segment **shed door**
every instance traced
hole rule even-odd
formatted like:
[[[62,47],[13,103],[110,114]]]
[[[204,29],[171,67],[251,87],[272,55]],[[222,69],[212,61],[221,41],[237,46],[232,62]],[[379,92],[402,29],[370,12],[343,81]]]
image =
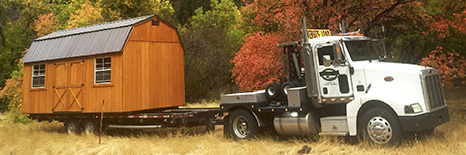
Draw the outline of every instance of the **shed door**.
[[[70,62],[70,70],[69,74],[70,78],[68,86],[69,94],[69,103],[68,111],[82,111],[83,107],[82,105],[83,95],[83,90],[85,77],[84,74],[85,74],[84,67],[84,61],[78,61],[74,62]]]
[[[56,63],[55,66],[55,83],[53,87],[55,93],[54,98],[54,106],[52,110],[54,112],[80,112],[83,108],[82,104],[83,94],[84,81],[85,77],[84,65],[84,61],[76,61],[72,62]]]

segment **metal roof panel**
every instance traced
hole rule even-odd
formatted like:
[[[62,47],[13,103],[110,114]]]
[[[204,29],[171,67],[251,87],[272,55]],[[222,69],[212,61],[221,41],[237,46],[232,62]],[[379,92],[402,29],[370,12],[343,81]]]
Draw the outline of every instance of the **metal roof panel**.
[[[85,33],[63,37],[56,38],[44,40],[37,40],[32,43],[29,50],[26,54],[23,59],[23,63],[27,63],[34,62],[68,58],[92,55],[115,52],[121,51],[125,44],[127,38],[130,33],[132,27],[131,26],[127,27],[124,27],[93,32],[94,33]]]

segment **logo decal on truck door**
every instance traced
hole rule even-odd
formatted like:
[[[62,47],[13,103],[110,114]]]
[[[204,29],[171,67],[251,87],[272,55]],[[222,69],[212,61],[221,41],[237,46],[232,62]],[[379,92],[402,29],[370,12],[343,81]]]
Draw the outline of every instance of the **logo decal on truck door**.
[[[319,73],[319,74],[323,79],[327,81],[331,81],[335,80],[338,76],[339,75],[339,71],[338,70],[330,69],[332,68],[328,68],[326,69]]]

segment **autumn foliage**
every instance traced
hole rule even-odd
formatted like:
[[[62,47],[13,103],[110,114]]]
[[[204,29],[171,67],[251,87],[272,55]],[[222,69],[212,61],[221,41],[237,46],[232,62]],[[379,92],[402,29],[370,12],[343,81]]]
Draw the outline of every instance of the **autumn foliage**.
[[[263,89],[263,86],[271,82],[275,82],[277,81],[281,71],[280,69],[281,63],[280,50],[276,47],[276,43],[279,42],[280,37],[275,34],[271,33],[267,34],[258,33],[254,33],[247,36],[243,45],[240,52],[236,53],[235,57],[232,61],[235,65],[232,71],[235,81],[241,89],[246,90],[252,90]]]
[[[443,84],[447,86],[451,86],[466,85],[466,61],[465,57],[460,55],[454,51],[450,52],[444,51],[442,47],[437,47],[437,49],[433,50],[428,57],[422,59],[421,65],[433,67],[437,69],[440,75]]]
[[[341,19],[345,19],[346,23],[345,27],[350,31],[356,31],[360,28],[363,33],[371,33],[376,26],[384,22],[399,23],[398,19],[422,19],[417,11],[409,11],[422,8],[422,4],[411,0],[398,0],[394,1],[376,0],[362,0],[357,3],[348,0],[338,1],[316,0],[317,1],[301,0],[262,0],[260,1],[245,1],[246,5],[242,8],[242,12],[245,17],[246,25],[250,31],[245,40],[241,49],[237,53],[233,61],[234,67],[232,71],[232,77],[241,90],[248,91],[262,89],[270,82],[277,80],[280,74],[281,66],[280,49],[274,46],[277,44],[292,41],[301,41],[301,18],[306,16],[308,28],[325,28],[335,32],[338,30],[338,24]],[[398,24],[393,24],[394,28]]]

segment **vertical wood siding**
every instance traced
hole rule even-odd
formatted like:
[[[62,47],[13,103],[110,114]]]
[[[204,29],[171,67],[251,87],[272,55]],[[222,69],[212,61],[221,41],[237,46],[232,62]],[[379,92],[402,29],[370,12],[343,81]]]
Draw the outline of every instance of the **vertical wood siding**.
[[[45,88],[31,88],[32,80],[32,65],[41,63],[28,63],[24,65],[23,86],[23,100],[22,113],[28,113],[78,112],[89,113],[95,113],[100,112],[102,100],[105,100],[105,112],[117,113],[179,106],[185,103],[184,80],[183,49],[176,31],[162,22],[161,21],[159,26],[152,26],[149,20],[134,27],[122,52],[93,56],[44,62],[46,65]],[[94,59],[111,56],[111,84],[94,84]]]

